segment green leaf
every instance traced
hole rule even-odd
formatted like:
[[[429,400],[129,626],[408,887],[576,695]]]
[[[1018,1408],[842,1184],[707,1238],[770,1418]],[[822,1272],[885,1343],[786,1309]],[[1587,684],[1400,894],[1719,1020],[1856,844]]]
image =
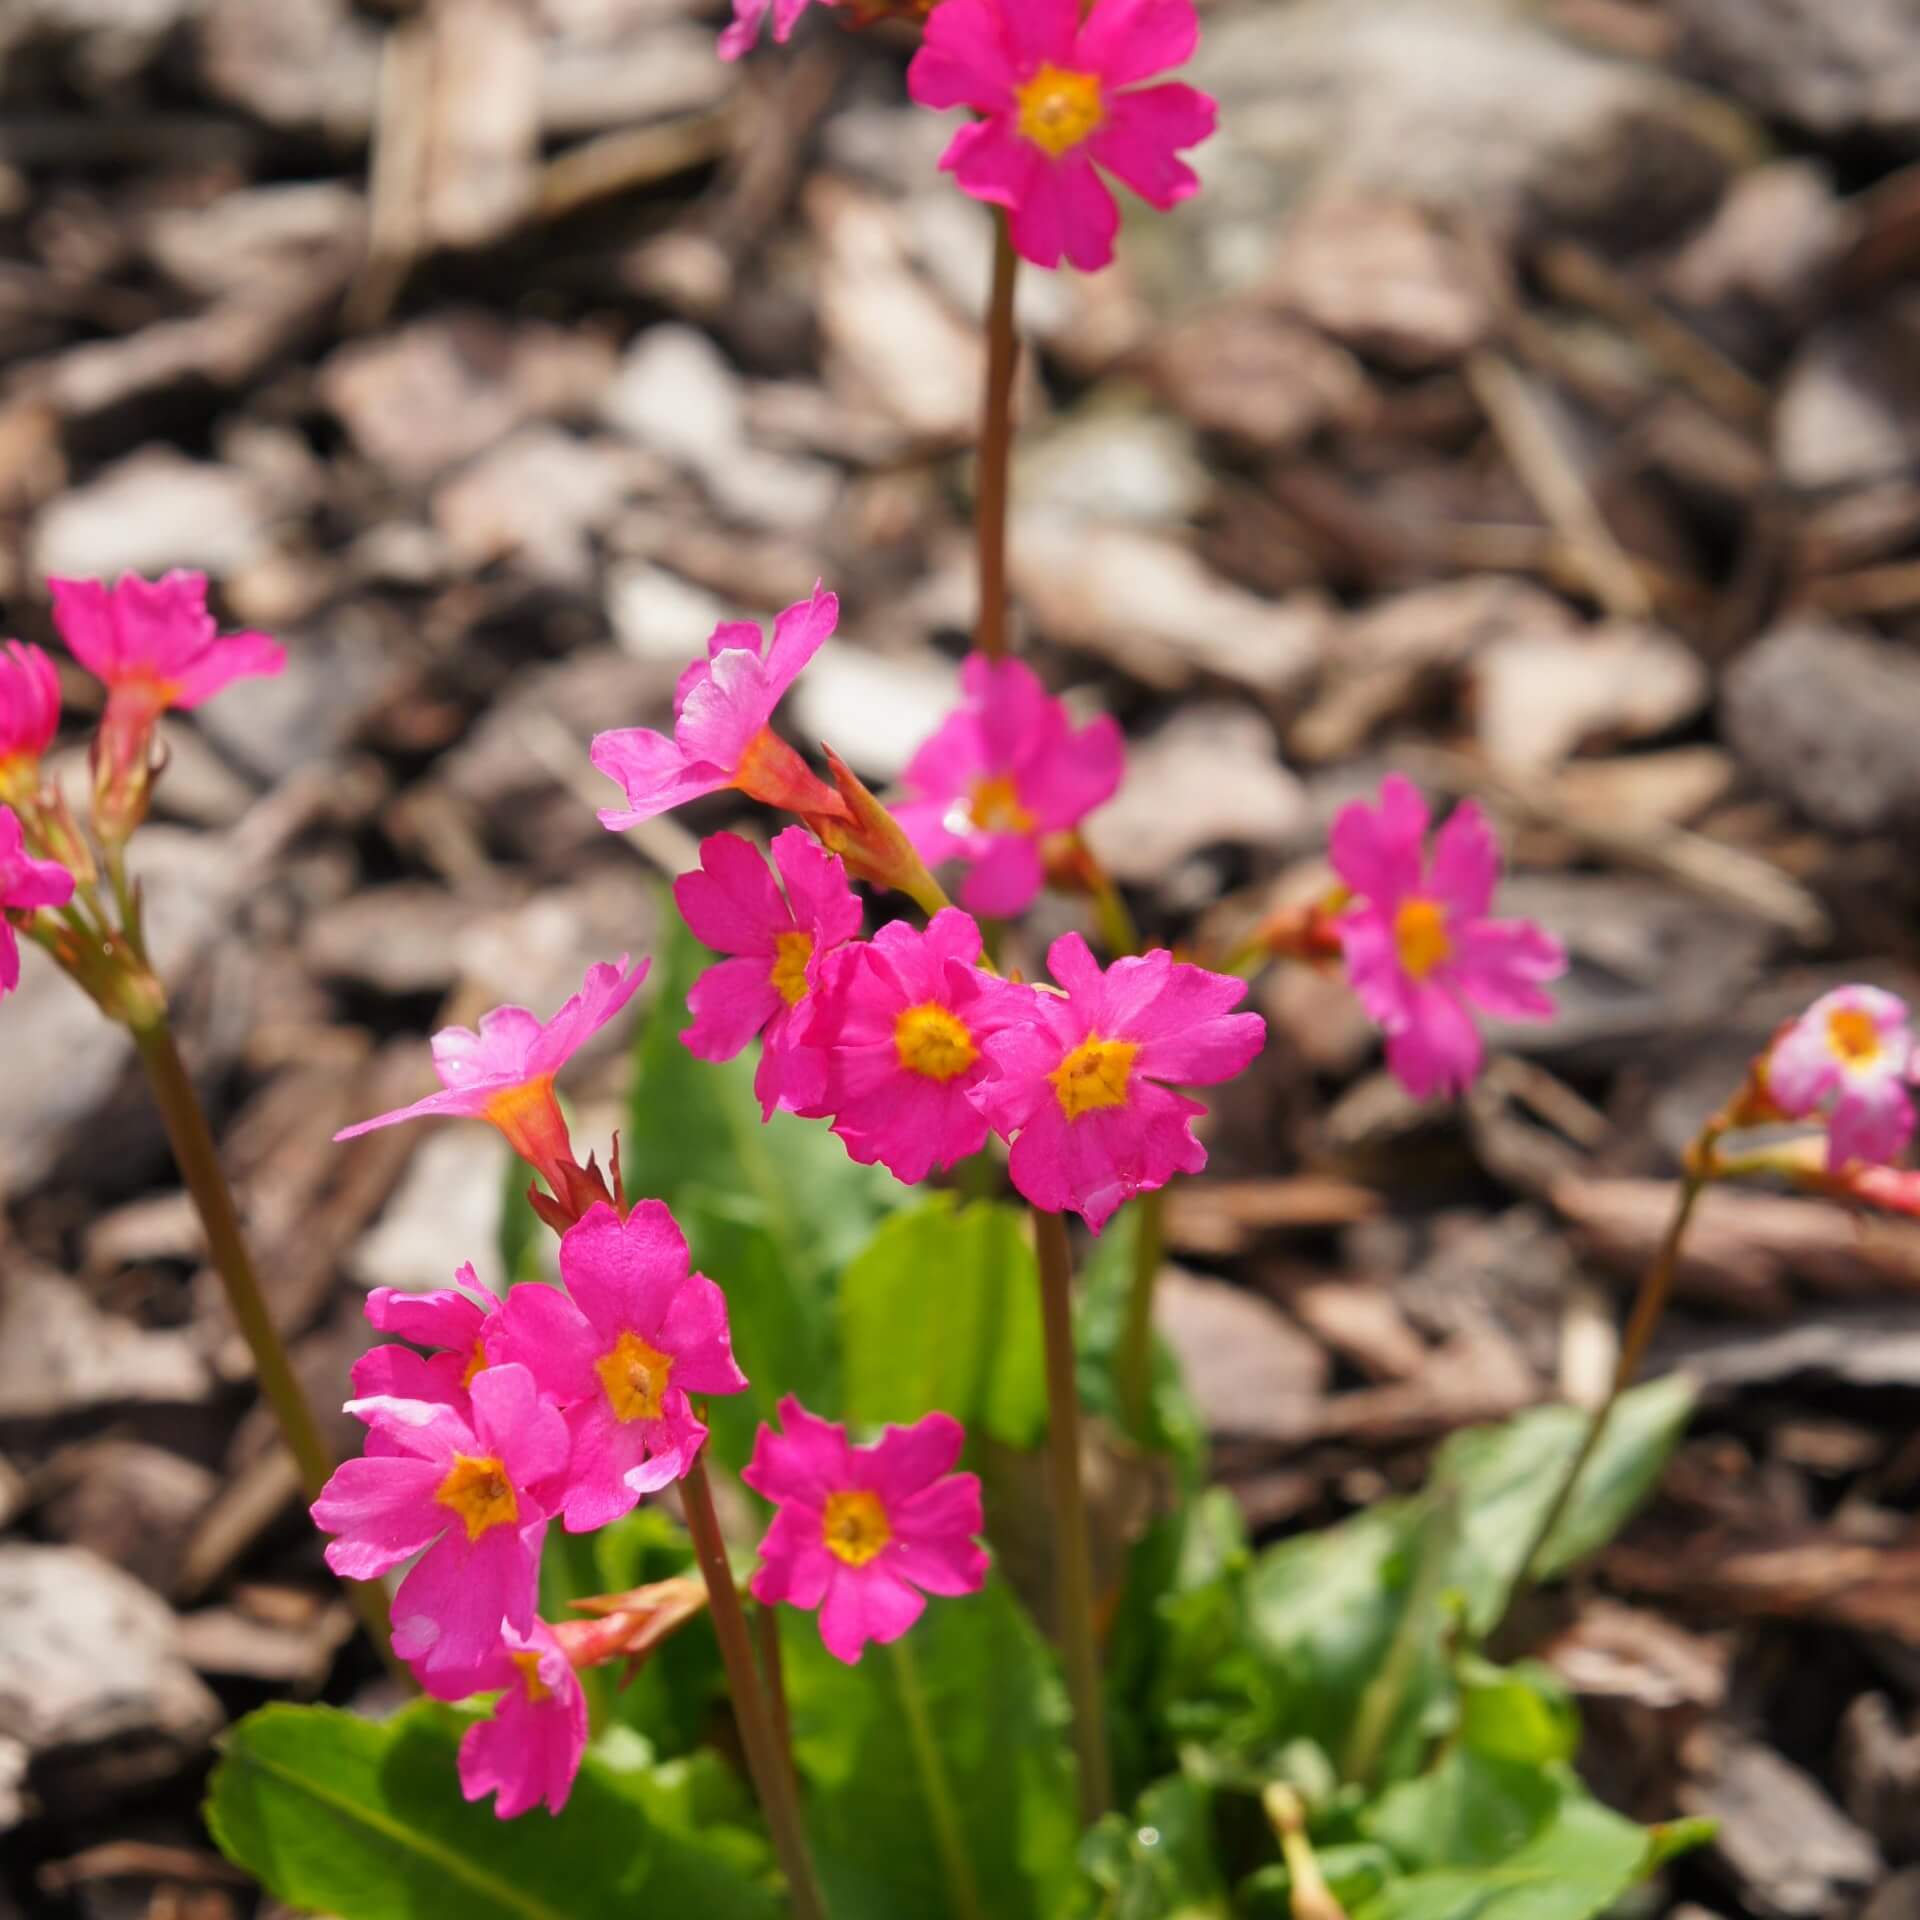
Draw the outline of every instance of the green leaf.
[[[1232,1909],[1216,1855],[1212,1823],[1212,1794],[1200,1784],[1177,1775],[1154,1783],[1140,1795],[1132,1820],[1111,1814],[1087,1834],[1080,1851],[1083,1867],[1099,1897],[1082,1910],[1100,1920],[1230,1920]]]
[[[984,1912],[972,1920],[1057,1920],[1076,1878],[1073,1767],[1065,1739],[1066,1703],[1054,1662],[1008,1589],[997,1579],[965,1599],[934,1599],[902,1645],[911,1659]],[[869,1646],[859,1664],[847,1667],[824,1650],[815,1617],[782,1608],[782,1639],[797,1764],[808,1786],[809,1821],[829,1911],[839,1920],[970,1920],[956,1903],[902,1691],[895,1650]]]
[[[1572,1760],[1579,1742],[1579,1717],[1565,1686],[1554,1672],[1538,1662],[1524,1661],[1505,1669],[1469,1653],[1456,1664],[1456,1677],[1460,1685],[1460,1738],[1468,1748],[1491,1758],[1541,1765]]]
[[[600,1920],[611,1911],[639,1911],[638,1902],[671,1902],[716,1920],[775,1920],[780,1903],[740,1862],[743,1831],[709,1838],[650,1818],[644,1789],[588,1760],[561,1816],[535,1812],[511,1822],[461,1798],[457,1774],[458,1721],[444,1709],[422,1702],[380,1725],[327,1708],[272,1705],[240,1721],[227,1736],[206,1803],[207,1824],[224,1852],[288,1905],[356,1920],[558,1920]]]
[[[1036,1263],[1023,1213],[1008,1204],[984,1201],[961,1207],[952,1194],[937,1194],[885,1221],[843,1274],[840,1295],[846,1417],[860,1424],[909,1423],[932,1409],[946,1410],[969,1426],[1018,1449],[1036,1446],[1045,1428],[1046,1392]]]

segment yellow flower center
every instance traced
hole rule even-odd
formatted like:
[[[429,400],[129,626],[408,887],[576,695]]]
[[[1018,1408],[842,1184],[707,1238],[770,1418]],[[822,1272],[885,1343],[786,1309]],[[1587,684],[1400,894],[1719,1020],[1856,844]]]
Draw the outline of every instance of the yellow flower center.
[[[1401,968],[1416,980],[1423,980],[1451,955],[1452,945],[1447,931],[1445,909],[1439,902],[1416,896],[1404,901],[1394,916],[1394,938]]]
[[[1025,835],[1033,832],[1035,821],[1033,814],[1021,804],[1017,786],[1010,774],[986,775],[974,784],[967,809],[972,825],[979,831]]]
[[[930,1002],[904,1009],[896,1019],[896,1052],[903,1068],[944,1084],[968,1070],[978,1058],[978,1049],[968,1028],[951,1010]]]
[[[516,1523],[518,1503],[503,1462],[496,1457],[478,1457],[455,1454],[453,1464],[434,1494],[436,1502],[452,1510],[463,1520],[470,1543],[477,1540],[494,1527]]]
[[[1062,69],[1043,63],[1033,77],[1015,90],[1019,108],[1019,133],[1056,159],[1088,138],[1105,120],[1099,75]]]
[[[1064,1116],[1071,1122],[1086,1112],[1109,1109],[1126,1103],[1133,1062],[1139,1049],[1137,1043],[1102,1038],[1090,1033],[1049,1075]]]
[[[1842,1064],[1850,1068],[1863,1068],[1875,1063],[1882,1049],[1879,1031],[1869,1013],[1853,1007],[1841,1007],[1830,1012],[1827,1022],[1829,1045]]]
[[[795,930],[775,935],[776,956],[768,978],[789,1007],[796,1005],[808,993],[807,968],[814,950],[814,937],[807,932]]]
[[[485,1106],[485,1118],[500,1130],[517,1153],[551,1180],[561,1177],[554,1170],[570,1156],[570,1145],[566,1124],[555,1099],[553,1075],[546,1074],[493,1094]]]
[[[823,1540],[829,1551],[845,1564],[856,1567],[869,1563],[889,1544],[893,1536],[884,1506],[877,1495],[868,1490],[837,1491],[828,1496],[823,1515]]]
[[[542,1656],[539,1651],[512,1651],[508,1657],[520,1671],[526,1695],[530,1703],[537,1704],[551,1697],[552,1690],[541,1679],[539,1671]]]
[[[671,1357],[656,1350],[631,1330],[623,1331],[617,1342],[594,1363],[615,1417],[624,1423],[638,1419],[659,1420],[673,1362]]]

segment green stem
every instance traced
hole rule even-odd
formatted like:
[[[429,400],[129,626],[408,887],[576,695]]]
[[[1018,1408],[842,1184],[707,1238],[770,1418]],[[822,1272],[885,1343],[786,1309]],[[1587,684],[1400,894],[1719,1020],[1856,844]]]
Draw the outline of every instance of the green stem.
[[[1290,1910],[1294,1920],[1346,1920],[1344,1911],[1327,1884],[1308,1832],[1306,1808],[1297,1791],[1285,1783],[1273,1782],[1263,1790],[1262,1805],[1275,1832],[1290,1879]]]
[[[1018,259],[1013,249],[1006,213],[996,210],[993,273],[987,319],[988,357],[976,481],[976,535],[979,599],[976,645],[989,658],[1002,658],[1008,653],[1006,559],[1013,388],[1019,353],[1014,321],[1014,293]]]
[[[179,1169],[203,1226],[211,1259],[221,1279],[229,1306],[250,1350],[259,1384],[275,1413],[309,1501],[318,1498],[334,1466],[310,1404],[295,1375],[260,1288],[208,1122],[178,1050],[170,1024],[164,1020],[131,1030]],[[386,1591],[375,1583],[345,1582],[346,1589],[376,1649],[396,1676],[412,1681],[391,1651]]]
[[[1129,1434],[1144,1447],[1152,1442],[1153,1306],[1157,1279],[1164,1256],[1164,1187],[1139,1196],[1134,1203],[1136,1217],[1132,1277],[1121,1341],[1116,1358],[1116,1386],[1122,1418]]]
[[[734,1712],[747,1762],[778,1859],[786,1877],[794,1920],[824,1920],[825,1909],[806,1839],[798,1797],[761,1679],[745,1614],[726,1553],[703,1456],[697,1456],[682,1485],[685,1515],[709,1598],[709,1610],[725,1669]]]
[[[934,1828],[935,1839],[958,1920],[987,1920],[945,1762],[933,1731],[916,1662],[907,1636],[888,1645],[916,1764]]]
[[[1099,1819],[1112,1805],[1099,1653],[1094,1620],[1090,1536],[1081,1472],[1079,1406],[1072,1324],[1071,1252],[1062,1215],[1033,1209],[1040,1281],[1049,1410],[1048,1435],[1058,1621],[1073,1715],[1083,1825]]]

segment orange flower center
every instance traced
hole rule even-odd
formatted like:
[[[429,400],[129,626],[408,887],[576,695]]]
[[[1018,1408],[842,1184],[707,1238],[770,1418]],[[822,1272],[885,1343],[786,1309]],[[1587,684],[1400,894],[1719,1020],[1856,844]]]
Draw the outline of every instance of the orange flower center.
[[[1399,961],[1403,970],[1416,980],[1423,980],[1451,955],[1452,946],[1447,930],[1445,908],[1432,899],[1414,897],[1403,902],[1394,916],[1394,937]]]
[[[539,1671],[542,1655],[537,1651],[513,1651],[508,1656],[520,1672],[526,1695],[530,1703],[537,1704],[551,1697],[552,1691],[541,1678]]]
[[[1856,1068],[1870,1067],[1883,1051],[1879,1031],[1869,1013],[1853,1007],[1840,1007],[1830,1013],[1827,1022],[1829,1046],[1845,1067]]]
[[[1062,1111],[1069,1122],[1078,1119],[1083,1113],[1108,1109],[1125,1104],[1138,1044],[1089,1034],[1049,1075]]]
[[[995,774],[982,777],[973,787],[967,809],[972,826],[979,831],[1025,835],[1035,830],[1034,815],[1021,804],[1018,789],[1011,775]]]
[[[829,1551],[844,1563],[858,1568],[874,1559],[892,1541],[893,1533],[880,1497],[868,1490],[834,1491],[826,1500],[823,1517],[823,1540]]]
[[[897,1018],[895,1036],[897,1054],[901,1067],[944,1084],[967,1071],[978,1058],[978,1049],[967,1026],[950,1010],[931,1002],[904,1009]]]
[[[660,1353],[631,1330],[623,1331],[617,1342],[594,1363],[615,1417],[625,1424],[636,1419],[660,1420],[673,1362],[671,1356]]]
[[[807,932],[795,930],[775,935],[776,956],[768,979],[789,1007],[796,1005],[808,993],[807,968],[814,950],[814,937]]]
[[[517,1154],[554,1183],[560,1178],[556,1170],[570,1159],[570,1143],[566,1124],[555,1099],[553,1077],[549,1073],[494,1094],[487,1102],[484,1115],[506,1138]]]
[[[470,1387],[476,1376],[488,1366],[488,1360],[485,1350],[485,1340],[483,1335],[476,1338],[470,1356],[462,1374],[461,1383],[462,1387]]]
[[[1056,159],[1086,140],[1105,120],[1099,75],[1063,69],[1043,63],[1030,80],[1014,90],[1019,110],[1019,133]]]
[[[475,1542],[494,1527],[513,1524],[517,1519],[517,1501],[503,1462],[496,1457],[478,1457],[455,1454],[452,1466],[433,1496],[437,1502],[453,1511],[463,1520],[469,1542]]]

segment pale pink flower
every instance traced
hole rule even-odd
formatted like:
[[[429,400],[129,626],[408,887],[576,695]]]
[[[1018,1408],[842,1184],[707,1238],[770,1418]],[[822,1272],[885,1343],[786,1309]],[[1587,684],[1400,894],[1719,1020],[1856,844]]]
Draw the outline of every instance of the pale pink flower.
[[[580,989],[547,1023],[518,1005],[494,1009],[482,1017],[477,1032],[456,1026],[433,1035],[431,1053],[443,1090],[405,1107],[345,1128],[333,1137],[341,1142],[408,1119],[442,1116],[481,1117],[496,1126],[519,1154],[545,1178],[556,1197],[568,1196],[567,1172],[573,1165],[569,1135],[554,1094],[555,1075],[579,1048],[624,1008],[646,976],[650,962],[644,958],[630,967],[624,954],[618,963],[591,966]]]
[[[75,657],[110,687],[110,702],[123,701],[155,714],[164,709],[196,707],[241,677],[278,675],[286,665],[284,649],[268,636],[250,631],[221,636],[206,606],[207,580],[201,573],[175,570],[154,582],[126,574],[111,588],[99,580],[49,579],[55,624]]]
[[[11,640],[0,651],[0,797],[26,798],[37,784],[39,760],[56,734],[61,710],[60,686],[54,667],[42,649]]]
[[[1429,815],[1418,790],[1401,775],[1389,775],[1382,784],[1378,811],[1359,801],[1342,809],[1331,828],[1330,857],[1339,878],[1357,899],[1337,922],[1350,980],[1365,1009],[1386,1035],[1387,1065],[1417,1099],[1467,1089],[1480,1068],[1484,1049],[1470,1007],[1511,1020],[1550,1020],[1555,1004],[1542,985],[1564,973],[1567,959],[1560,943],[1532,921],[1486,918],[1501,869],[1498,846],[1477,804],[1460,804],[1434,838],[1430,862],[1423,851]]]
[[[761,630],[753,622],[722,622],[708,639],[708,659],[695,661],[681,676],[675,695],[673,738],[640,727],[602,732],[591,743],[592,764],[625,789],[626,807],[603,809],[599,817],[608,830],[623,830],[694,799],[731,787],[787,811],[843,816],[844,804],[769,727],[774,708],[837,624],[838,600],[817,585],[811,600],[791,605],[778,615],[763,656]]]
[[[1823,1111],[1828,1121],[1828,1168],[1836,1174],[1851,1163],[1886,1164],[1900,1157],[1914,1129],[1914,1112],[1907,1085],[1917,1061],[1907,1007],[1898,997],[1872,986],[1853,984],[1822,995],[1773,1045],[1765,1064],[1765,1090],[1782,1113],[1795,1120]]]
[[[1115,793],[1123,774],[1124,742],[1117,722],[1104,715],[1075,731],[1063,703],[1049,694],[1032,669],[1014,657],[994,660],[976,653],[962,667],[963,703],[919,749],[902,778],[907,797],[893,812],[928,866],[961,857],[969,864],[959,901],[969,912],[990,917],[1014,917],[1025,910],[1044,884],[1041,844],[1048,835],[1072,828]]]
[[[1246,981],[1173,960],[1165,949],[1118,960],[1103,972],[1079,934],[1062,935],[1048,950],[1048,968],[1065,993],[1034,992],[1030,1019],[999,1034],[985,1048],[996,1075],[976,1095],[996,1131],[1013,1139],[1009,1170],[1014,1184],[1032,1204],[1046,1211],[1076,1210],[1096,1233],[1126,1198],[1164,1185],[1176,1172],[1199,1172],[1208,1158],[1190,1123],[1207,1109],[1161,1083],[1208,1085],[1229,1079],[1247,1066],[1263,1044],[1266,1022],[1257,1014],[1231,1012],[1246,993]]]
[[[989,975],[978,966],[983,941],[977,923],[957,908],[938,911],[923,932],[897,920],[881,928],[871,941],[844,948],[834,957],[800,1038],[825,1057],[824,1107],[852,1159],[863,1164],[883,1163],[909,1186],[981,1149],[990,1129],[974,1098],[989,1070],[986,1051],[995,1036],[1032,1017],[1033,992]]]
[[[536,1618],[528,1635],[505,1628],[493,1652],[474,1664],[453,1670],[424,1670],[418,1676],[430,1696],[456,1702],[478,1693],[499,1693],[490,1717],[469,1727],[462,1737],[458,1763],[463,1796],[472,1802],[494,1793],[496,1817],[511,1820],[543,1802],[550,1814],[560,1813],[570,1794],[589,1736],[588,1707],[578,1677],[550,1628]]]
[[[773,19],[773,38],[784,45],[811,0],[733,0],[734,21],[719,35],[718,52],[725,61],[738,60],[754,47],[763,23],[771,10]],[[837,0],[821,0],[821,4],[834,5]]]
[[[940,162],[971,197],[1008,209],[1013,245],[1026,260],[1050,269],[1064,257],[1083,271],[1103,268],[1111,259],[1119,210],[1097,167],[1107,171],[1163,212],[1198,191],[1199,180],[1177,151],[1200,144],[1216,130],[1215,100],[1182,82],[1139,88],[1133,84],[1186,61],[1198,42],[1198,20],[1191,0],[1096,0],[1082,20],[1081,0],[941,0],[928,21],[923,45],[910,66],[907,85],[914,100],[932,109],[970,107],[984,117],[960,129]]]
[[[871,1446],[849,1445],[844,1425],[817,1418],[789,1395],[778,1406],[783,1432],[762,1424],[743,1481],[779,1509],[763,1541],[750,1591],[761,1602],[819,1611],[822,1642],[836,1658],[854,1665],[869,1641],[884,1645],[903,1636],[924,1611],[925,1595],[960,1596],[981,1589],[990,1559],[975,1539],[984,1526],[978,1476],[952,1472],[964,1446],[964,1429],[952,1416],[934,1411],[909,1427],[889,1426]]]
[[[409,1347],[379,1346],[362,1355],[350,1371],[355,1398],[385,1396],[443,1403],[464,1411],[470,1405],[468,1391],[474,1377],[490,1363],[487,1340],[498,1324],[498,1300],[483,1288],[471,1262],[458,1269],[455,1286],[416,1293],[384,1286],[372,1289],[365,1304],[365,1317],[376,1330],[396,1335],[430,1351],[424,1356]]]
[[[623,1223],[612,1206],[598,1204],[561,1237],[560,1268],[566,1291],[540,1286],[516,1286],[502,1305],[497,1350],[528,1365],[544,1392],[564,1408],[573,1451],[561,1508],[568,1531],[591,1531],[629,1512],[641,1497],[687,1474],[708,1431],[693,1413],[689,1396],[736,1393],[748,1384],[732,1357],[725,1297],[713,1280],[690,1271],[687,1243],[665,1204],[644,1199]]]
[[[349,1401],[346,1408],[370,1427],[369,1452],[338,1467],[310,1511],[317,1527],[335,1537],[326,1548],[326,1563],[344,1579],[373,1580],[417,1553],[421,1557],[403,1580],[392,1604],[395,1652],[434,1671],[472,1667],[492,1652],[504,1624],[524,1636],[532,1631],[541,1545],[568,1463],[568,1433],[562,1414],[543,1398],[526,1366],[505,1364],[486,1368],[470,1383],[471,1418],[451,1406],[380,1395]]]
[[[59,908],[68,904],[74,892],[74,876],[58,862],[34,858],[26,852],[23,826],[11,808],[0,804],[0,995],[12,991],[19,984],[20,966],[17,938],[9,913],[31,913],[41,908]]]
[[[757,1034],[763,1043],[754,1087],[768,1118],[777,1105],[798,1113],[817,1113],[824,1090],[824,1056],[794,1041],[828,955],[858,934],[862,911],[839,858],[827,854],[804,828],[791,826],[775,837],[771,856],[786,890],[784,896],[759,851],[737,834],[714,834],[700,845],[700,869],[675,880],[674,897],[689,928],[706,946],[732,956],[702,973],[688,994],[694,1023],[681,1037],[694,1056],[711,1062],[735,1058]]]

